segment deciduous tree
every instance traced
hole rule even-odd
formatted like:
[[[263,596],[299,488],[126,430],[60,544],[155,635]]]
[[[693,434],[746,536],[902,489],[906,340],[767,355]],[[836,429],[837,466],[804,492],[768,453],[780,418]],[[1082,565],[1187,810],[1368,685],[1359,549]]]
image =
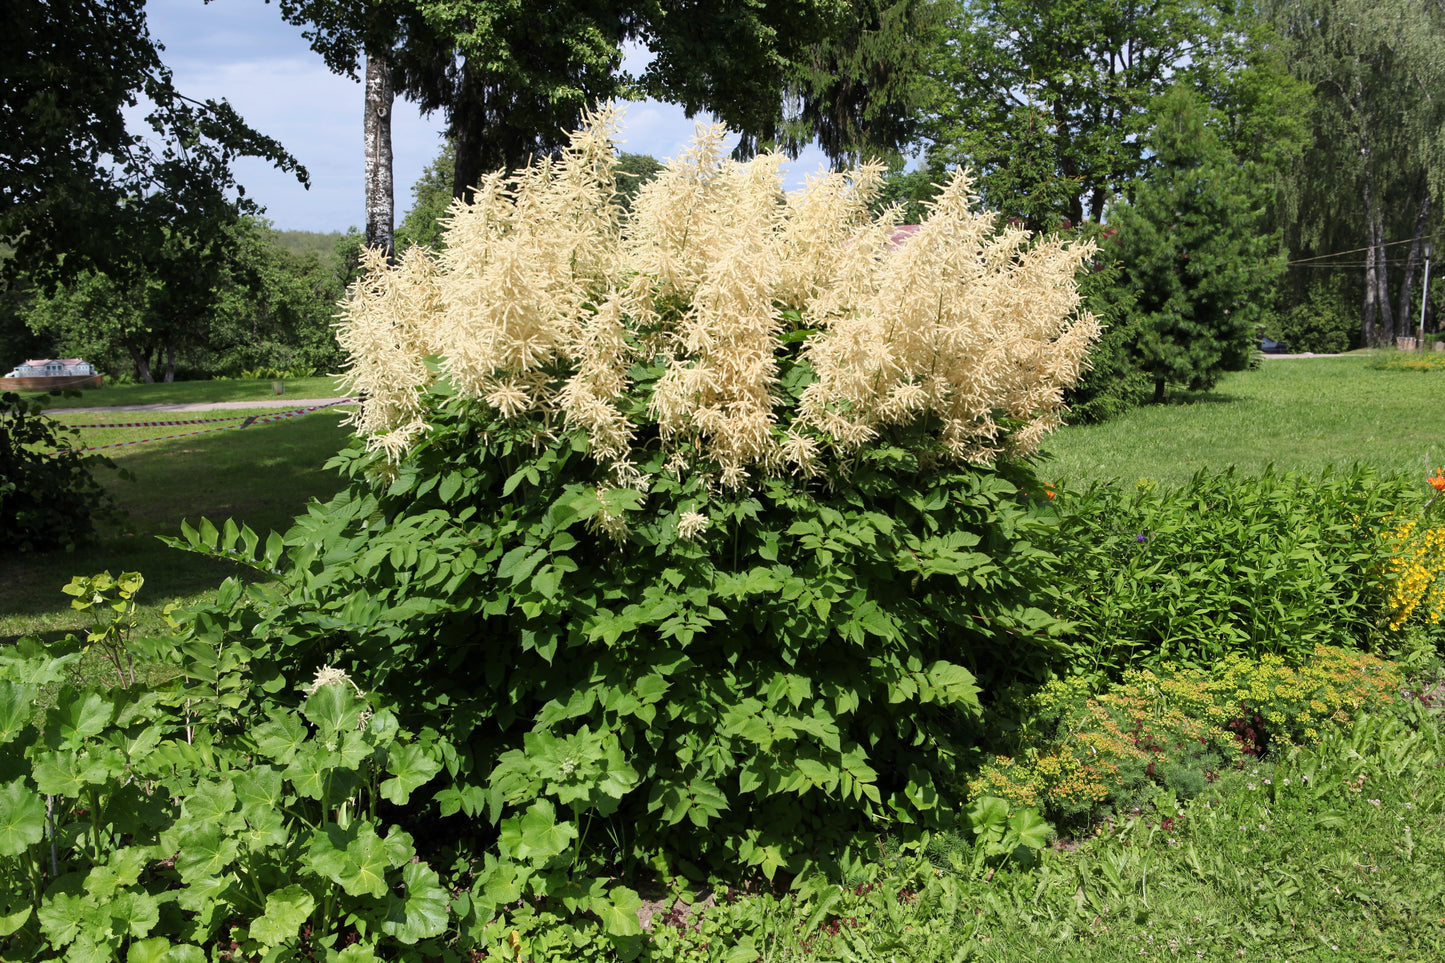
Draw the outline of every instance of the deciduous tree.
[[[1411,300],[1423,237],[1435,221],[1436,198],[1445,183],[1445,61],[1438,53],[1445,42],[1445,9],[1438,3],[1413,0],[1308,0],[1272,4],[1270,10],[1287,42],[1290,69],[1313,89],[1312,145],[1295,166],[1274,218],[1284,227],[1291,252],[1298,258],[1364,249],[1361,333],[1364,344],[1383,344],[1413,330]],[[1391,288],[1389,262],[1404,260],[1398,289]],[[1297,299],[1304,300],[1309,278],[1300,276]],[[1341,260],[1359,262],[1359,253]]]
[[[1232,4],[1210,0],[1166,0],[1146,5],[1118,0],[1088,0],[1043,4],[1027,0],[965,0],[937,63],[950,93],[930,128],[930,157],[934,164],[971,166],[980,173],[982,192],[990,205],[1036,229],[1052,229],[1065,219],[1074,224],[1101,219],[1108,204],[1151,167],[1146,145],[1150,104],[1174,84],[1185,79],[1206,95],[1230,120],[1221,133],[1241,155],[1277,158],[1298,148],[1303,105],[1264,25]]]
[[[231,175],[230,162],[242,155],[264,157],[305,179],[304,170],[274,141],[247,127],[225,101],[196,102],[177,91],[146,26],[144,0],[0,0],[0,189],[0,235],[15,247],[15,257],[5,263],[9,275],[24,274],[48,286],[96,269],[111,275],[151,273],[144,257],[172,233],[197,238],[211,234],[238,210],[255,210]],[[145,138],[130,128],[123,112],[144,99],[151,105]]]

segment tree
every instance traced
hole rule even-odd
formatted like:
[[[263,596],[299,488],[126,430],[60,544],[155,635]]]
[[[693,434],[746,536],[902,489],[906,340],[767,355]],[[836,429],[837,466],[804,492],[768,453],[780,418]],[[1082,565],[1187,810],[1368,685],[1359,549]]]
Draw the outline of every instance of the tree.
[[[930,70],[935,50],[945,42],[947,22],[955,7],[953,0],[859,0],[848,5],[827,40],[813,45],[788,73],[783,92],[783,110],[778,118],[753,134],[746,134],[739,149],[748,154],[760,144],[772,144],[794,157],[814,139],[838,171],[867,160],[882,159],[898,162],[902,151],[919,138],[923,116],[937,105],[939,95]]]
[[[402,251],[413,244],[438,249],[444,244],[444,219],[452,202],[456,152],[454,143],[447,140],[436,158],[424,170],[412,189],[412,207],[397,232],[397,247]]]
[[[30,329],[47,338],[62,354],[86,357],[111,374],[129,367],[140,382],[173,381],[182,363],[210,372],[262,367],[323,369],[336,367],[341,360],[330,331],[331,315],[344,290],[336,274],[324,268],[316,257],[298,258],[278,248],[268,225],[244,217],[231,222],[222,243],[201,251],[194,240],[172,234],[147,261],[152,273],[110,275],[91,270],[35,298],[24,314]]]
[[[1151,167],[1146,147],[1149,105],[1176,82],[1189,81],[1231,120],[1221,133],[1242,156],[1284,154],[1300,141],[1299,114],[1304,108],[1263,24],[1228,3],[1211,0],[1164,0],[1147,6],[1121,0],[1081,0],[1068,4],[1043,4],[1026,0],[963,0],[948,43],[940,50],[939,72],[950,93],[929,128],[929,160],[937,166],[964,165],[978,170],[985,201],[1036,230],[1053,229],[1062,222],[1100,221],[1108,204]]]
[[[1157,123],[1148,143],[1159,166],[1150,178],[1135,183],[1133,200],[1110,209],[1122,297],[1130,302],[1122,311],[1124,325],[1134,328],[1133,352],[1139,368],[1153,378],[1155,402],[1163,401],[1169,384],[1182,384],[1193,390],[1212,388],[1224,372],[1242,370],[1249,364],[1256,327],[1284,265],[1275,239],[1260,230],[1267,184],[1254,164],[1242,163],[1224,144],[1201,97],[1179,85],[1156,105]]]
[[[15,257],[5,265],[10,277],[24,274],[48,287],[95,269],[111,275],[149,273],[144,257],[171,233],[199,239],[211,236],[238,210],[255,211],[231,175],[230,163],[241,155],[263,157],[306,180],[305,172],[279,144],[247,127],[226,102],[189,100],[176,90],[145,24],[144,0],[0,0],[0,169],[0,235],[15,247]],[[152,137],[144,138],[128,129],[123,111],[143,98],[153,106],[146,119]]]
[[[820,45],[851,30],[868,33],[868,24],[895,9],[914,11],[933,7],[922,0],[883,6],[871,0],[850,5],[831,0],[743,4],[681,4],[665,0],[564,0],[541,7],[507,0],[386,0],[278,0],[283,18],[304,28],[308,39],[333,70],[353,76],[361,59],[387,56],[396,93],[415,102],[424,112],[441,112],[456,151],[452,195],[466,200],[485,171],[518,168],[561,147],[586,110],[632,92],[680,104],[690,116],[707,109],[732,128],[758,136],[782,129],[783,93]],[[891,97],[875,103],[860,97],[859,84],[893,76],[887,61],[908,49],[895,45],[883,53],[871,47],[865,75],[851,79],[847,97],[834,89],[835,100],[867,124],[881,124]],[[623,43],[644,43],[654,58],[638,77],[619,74]]]
[[[659,176],[665,169],[665,165],[652,155],[622,152],[614,169],[617,179],[617,188],[618,202],[624,211],[632,211],[635,200],[642,187]]]
[[[1445,63],[1437,53],[1445,39],[1445,11],[1440,4],[1403,0],[1311,0],[1272,4],[1270,11],[1286,40],[1290,69],[1313,90],[1312,145],[1294,167],[1273,218],[1285,228],[1289,249],[1298,260],[1364,248],[1361,338],[1368,345],[1386,344],[1413,329],[1411,299],[1422,254],[1421,243],[1437,216],[1434,198],[1445,184]],[[1308,277],[1302,274],[1292,286],[1297,304],[1309,298]],[[1389,262],[1405,260],[1397,292],[1391,290]]]

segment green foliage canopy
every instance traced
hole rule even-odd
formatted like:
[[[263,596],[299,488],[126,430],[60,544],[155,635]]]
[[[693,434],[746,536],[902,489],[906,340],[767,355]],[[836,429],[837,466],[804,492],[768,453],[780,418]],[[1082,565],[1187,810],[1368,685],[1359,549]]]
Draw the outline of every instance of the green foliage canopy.
[[[4,266],[11,278],[21,273],[50,287],[87,270],[100,270],[123,283],[153,271],[146,254],[162,247],[167,233],[198,238],[204,246],[240,210],[255,210],[234,182],[229,166],[238,155],[263,157],[306,180],[305,171],[278,143],[255,132],[223,101],[197,102],[183,96],[174,87],[146,25],[143,0],[4,0],[0,11],[0,181],[0,234],[16,251]],[[123,111],[143,99],[153,107],[147,118],[151,138],[128,130]]]
[[[1100,222],[1109,203],[1150,168],[1146,139],[1151,103],[1178,81],[1193,83],[1230,121],[1222,136],[1239,154],[1275,162],[1299,147],[1304,101],[1274,49],[1274,40],[1261,21],[1233,5],[1212,0],[1173,0],[1147,5],[1109,0],[1040,4],[1025,0],[964,0],[952,25],[952,40],[938,52],[938,71],[948,91],[929,131],[931,161],[940,165],[960,164],[978,169],[986,202],[1036,230],[1056,228],[1061,220]]]

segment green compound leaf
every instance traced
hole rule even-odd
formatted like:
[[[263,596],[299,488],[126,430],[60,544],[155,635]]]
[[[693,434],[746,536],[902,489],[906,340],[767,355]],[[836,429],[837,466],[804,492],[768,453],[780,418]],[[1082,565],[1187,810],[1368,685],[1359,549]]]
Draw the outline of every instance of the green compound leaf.
[[[45,807],[39,795],[27,787],[22,777],[0,787],[0,856],[16,856],[43,838],[45,821]]]
[[[315,908],[315,899],[300,885],[292,885],[270,894],[266,898],[264,914],[251,923],[250,936],[268,946],[277,946],[296,936]]]

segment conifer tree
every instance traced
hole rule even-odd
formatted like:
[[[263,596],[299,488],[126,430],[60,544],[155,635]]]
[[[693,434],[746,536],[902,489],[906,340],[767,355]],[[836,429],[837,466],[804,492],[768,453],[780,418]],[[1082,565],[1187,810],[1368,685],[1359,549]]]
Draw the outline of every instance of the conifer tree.
[[[1243,164],[1223,145],[1201,97],[1181,85],[1161,98],[1150,144],[1159,167],[1152,176],[1135,183],[1133,202],[1114,206],[1108,220],[1118,232],[1113,245],[1120,271],[1123,322],[1134,327],[1133,354],[1140,368],[1154,380],[1154,402],[1164,401],[1168,385],[1182,385],[1194,391],[1212,388],[1224,373],[1248,366],[1256,327],[1285,263],[1277,251],[1277,239],[1261,232],[1265,180],[1253,165]]]

